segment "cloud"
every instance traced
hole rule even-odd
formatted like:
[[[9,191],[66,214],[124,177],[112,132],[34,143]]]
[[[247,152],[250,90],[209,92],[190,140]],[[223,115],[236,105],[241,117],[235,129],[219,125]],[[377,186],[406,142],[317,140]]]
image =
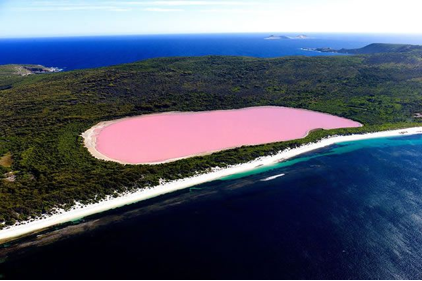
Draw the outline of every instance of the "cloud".
[[[243,6],[252,4],[254,4],[250,2],[232,1],[154,1],[156,5],[178,6]]]
[[[270,11],[266,11],[247,9],[203,9],[198,12],[205,13],[220,13],[239,14],[267,14],[271,13]]]
[[[14,10],[23,11],[45,12],[52,11],[102,11],[125,12],[136,10],[139,7],[142,11],[153,12],[181,12],[185,10],[177,7],[209,7],[211,12],[217,12],[219,8],[223,12],[225,7],[237,7],[239,8],[259,4],[258,2],[246,1],[223,1],[219,0],[213,1],[187,0],[166,0],[144,1],[122,1],[110,0],[96,1],[95,5],[91,5],[84,1],[80,0],[68,1],[69,0],[43,1],[41,0],[32,2],[31,5],[24,7],[18,7]]]
[[[118,12],[129,12],[133,10],[129,8],[111,8],[113,9],[109,9],[109,11]]]
[[[258,5],[258,2],[253,2],[231,1],[191,1],[193,0],[187,1],[188,0],[183,1],[173,0],[174,1],[167,0],[165,1],[121,1],[115,2],[117,1],[110,1],[106,3],[115,5],[119,4],[120,5],[146,6],[243,6]]]
[[[84,6],[86,5],[78,6],[72,6],[74,5],[68,6],[56,6],[55,5],[51,6],[35,7],[17,8],[17,10],[22,11],[37,11],[41,12],[56,11],[104,11],[123,12],[127,12],[133,10],[130,8],[125,8],[113,6]]]
[[[143,11],[156,12],[182,12],[185,10],[181,9],[174,9],[158,8],[146,8],[144,9],[143,10]]]

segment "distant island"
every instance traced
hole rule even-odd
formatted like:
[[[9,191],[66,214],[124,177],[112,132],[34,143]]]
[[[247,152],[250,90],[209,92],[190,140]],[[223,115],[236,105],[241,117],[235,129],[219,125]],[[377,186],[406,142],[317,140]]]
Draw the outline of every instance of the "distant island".
[[[301,35],[294,36],[292,37],[281,35],[270,35],[269,37],[263,38],[266,40],[282,40],[299,39],[308,39],[310,38],[306,35],[301,34]]]
[[[263,39],[268,40],[283,40],[290,39],[290,38],[286,36],[282,36],[270,35],[270,36]]]
[[[299,35],[295,37],[291,38],[292,39],[308,39],[310,38],[306,35],[300,34],[302,35]]]

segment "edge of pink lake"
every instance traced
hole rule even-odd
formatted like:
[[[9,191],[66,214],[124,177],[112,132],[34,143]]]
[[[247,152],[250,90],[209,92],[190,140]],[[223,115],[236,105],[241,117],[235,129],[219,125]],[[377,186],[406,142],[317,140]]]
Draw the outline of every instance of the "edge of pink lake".
[[[172,112],[156,113],[123,118],[99,123],[83,134],[86,146],[93,156],[99,159],[117,162],[123,164],[161,164],[187,158],[206,155],[225,150],[246,146],[260,145],[303,138],[307,136],[310,131],[317,129],[333,129],[362,127],[361,123],[348,119],[329,114],[309,110],[275,106],[260,106],[238,109],[190,112]]]

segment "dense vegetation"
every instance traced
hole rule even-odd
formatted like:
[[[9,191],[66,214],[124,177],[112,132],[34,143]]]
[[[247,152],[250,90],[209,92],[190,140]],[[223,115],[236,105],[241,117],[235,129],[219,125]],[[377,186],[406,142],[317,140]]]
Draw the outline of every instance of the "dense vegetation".
[[[415,50],[395,53],[337,57],[293,57],[270,59],[212,56],[184,58],[163,58],[105,68],[50,74],[32,75],[25,77],[0,76],[0,157],[3,163],[0,167],[0,221],[8,224],[49,212],[56,206],[68,208],[77,200],[86,203],[95,201],[107,195],[158,184],[160,178],[170,180],[189,176],[216,166],[222,166],[247,161],[259,156],[271,154],[287,147],[293,147],[331,134],[373,131],[419,125],[419,120],[413,116],[422,111],[422,52]],[[192,111],[239,108],[259,105],[277,105],[311,109],[351,118],[366,125],[362,128],[327,131],[317,130],[305,139],[259,146],[241,148],[156,166],[141,165],[135,166],[100,161],[93,158],[82,145],[81,133],[98,122],[127,116],[167,111]]]
[[[396,53],[409,52],[416,51],[414,52],[422,51],[422,46],[417,45],[401,44],[392,44],[378,43],[374,43],[369,45],[362,48],[354,49],[343,49],[339,50],[339,52],[352,54],[364,54],[387,53]]]
[[[422,52],[422,46],[417,45],[403,44],[393,44],[377,43],[373,43],[362,48],[354,49],[342,49],[338,50],[327,47],[311,49],[316,51],[323,52],[333,53],[354,54],[364,54],[397,53]]]

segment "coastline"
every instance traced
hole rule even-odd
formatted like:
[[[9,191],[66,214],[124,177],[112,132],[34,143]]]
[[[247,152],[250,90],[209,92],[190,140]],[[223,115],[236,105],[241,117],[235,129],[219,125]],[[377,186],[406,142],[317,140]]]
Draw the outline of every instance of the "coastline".
[[[422,134],[422,127],[409,128],[371,133],[342,136],[334,136],[323,139],[317,142],[306,144],[297,148],[283,150],[272,156],[261,157],[247,163],[230,166],[226,168],[215,168],[211,172],[197,175],[189,178],[163,183],[157,186],[146,188],[132,193],[124,194],[116,198],[110,197],[100,202],[88,205],[77,204],[68,211],[59,210],[56,214],[45,216],[29,222],[22,222],[13,226],[7,227],[0,231],[0,244],[32,233],[46,229],[52,226],[80,219],[88,216],[106,211],[152,198],[165,194],[222,178],[234,174],[250,171],[258,167],[271,165],[297,156],[302,154],[338,143],[378,138]],[[99,123],[104,125],[111,121]]]

